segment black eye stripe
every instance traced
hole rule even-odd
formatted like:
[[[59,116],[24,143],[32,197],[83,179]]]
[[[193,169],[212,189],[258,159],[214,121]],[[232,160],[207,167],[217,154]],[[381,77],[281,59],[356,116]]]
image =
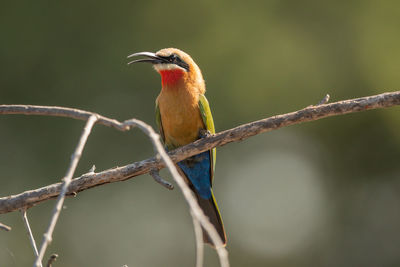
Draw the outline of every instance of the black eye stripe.
[[[181,59],[179,55],[175,54],[172,54],[168,56],[158,56],[163,58],[167,61],[163,63],[170,63],[175,64],[183,68],[187,71],[189,71],[189,66],[185,61]]]
[[[169,57],[169,58],[171,61],[172,62],[183,62],[181,58],[179,56],[175,54],[171,54]]]

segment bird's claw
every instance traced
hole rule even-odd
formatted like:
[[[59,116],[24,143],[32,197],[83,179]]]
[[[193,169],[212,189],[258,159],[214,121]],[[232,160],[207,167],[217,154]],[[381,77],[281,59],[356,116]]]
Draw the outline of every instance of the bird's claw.
[[[199,138],[211,137],[210,136],[212,135],[210,131],[206,129],[200,129],[199,132]]]

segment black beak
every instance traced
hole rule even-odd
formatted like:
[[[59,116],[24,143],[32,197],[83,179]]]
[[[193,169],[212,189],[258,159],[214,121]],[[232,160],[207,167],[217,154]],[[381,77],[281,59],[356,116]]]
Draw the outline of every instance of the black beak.
[[[148,58],[135,60],[129,62],[128,65],[133,64],[131,63],[146,62],[154,64],[163,63],[168,63],[168,60],[165,58],[158,56],[154,53],[150,52],[138,52],[140,53],[135,53],[128,56],[127,58],[130,58],[138,56],[143,56]]]

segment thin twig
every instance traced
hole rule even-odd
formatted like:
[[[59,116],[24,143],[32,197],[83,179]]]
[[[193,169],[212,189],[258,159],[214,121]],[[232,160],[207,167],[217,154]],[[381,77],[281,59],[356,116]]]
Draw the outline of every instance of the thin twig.
[[[82,133],[79,141],[74,153],[71,157],[71,161],[65,176],[63,179],[63,184],[60,195],[59,195],[55,206],[53,210],[53,214],[51,218],[50,223],[46,232],[43,238],[39,253],[34,264],[34,267],[40,266],[46,250],[48,246],[52,239],[52,235],[56,225],[68,188],[82,154],[83,149],[94,125],[98,118],[97,116],[93,115],[89,117],[89,118]]]
[[[206,230],[215,246],[217,253],[219,257],[221,267],[229,267],[228,253],[221,239],[214,226],[213,226],[200,207],[192,192],[187,184],[179,173],[174,163],[168,155],[163,146],[160,140],[160,136],[154,131],[152,127],[145,123],[139,120],[135,119],[130,120],[125,122],[126,125],[131,126],[136,126],[140,128],[151,140],[155,151],[162,159],[166,165],[169,171],[178,185],[182,192],[185,198],[189,205],[194,220],[198,220],[202,227]]]
[[[258,134],[305,122],[313,121],[328,117],[374,109],[392,107],[400,104],[400,91],[387,93],[337,102],[315,106],[310,106],[301,110],[271,117],[239,126],[216,134],[209,137],[202,138],[195,142],[170,152],[169,155],[174,163],[189,157],[211,149],[212,147],[222,146],[231,142],[237,142]],[[141,161],[137,162],[121,167],[115,168],[92,174],[85,174],[73,180],[72,181],[67,194],[71,194],[83,191],[98,186],[109,183],[123,181],[133,177],[145,174],[149,172],[153,169],[160,169],[165,167],[165,163],[155,157]],[[55,198],[61,193],[62,183],[57,183],[18,194],[0,198],[0,214],[10,212],[24,208],[28,208],[47,200]],[[0,105],[0,114],[28,114],[26,113],[18,113],[19,109],[14,109],[12,105]],[[46,115],[58,116],[59,107],[53,112],[53,107],[46,107],[50,110]],[[114,127],[121,130],[126,130],[128,127],[123,123],[118,123]],[[116,124],[116,120],[107,119],[108,122],[109,120]],[[75,118],[75,114],[73,112],[70,117]],[[66,111],[63,116],[68,117]]]
[[[31,244],[33,248],[35,257],[38,257],[38,252],[35,240],[27,217],[26,209],[20,209],[21,213],[24,224],[27,231],[27,233],[30,239]],[[41,264],[40,262],[40,266],[42,266]]]
[[[52,254],[49,259],[47,263],[46,267],[52,267],[52,265],[56,260],[58,258],[58,254]]]
[[[157,183],[161,184],[161,185],[170,190],[173,190],[174,188],[174,186],[170,183],[166,181],[159,175],[159,171],[156,169],[154,169],[149,172],[149,173]]]
[[[11,231],[13,229],[11,227],[6,225],[2,223],[0,223],[0,229],[3,230],[7,231]]]
[[[203,238],[203,234],[200,223],[195,219],[194,215],[192,215],[193,222],[195,235],[196,245],[196,267],[202,267],[203,265],[204,251]]]

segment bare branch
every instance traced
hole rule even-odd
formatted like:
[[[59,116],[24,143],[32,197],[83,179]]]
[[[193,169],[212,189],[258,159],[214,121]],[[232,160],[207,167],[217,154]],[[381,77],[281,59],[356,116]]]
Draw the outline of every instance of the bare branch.
[[[21,212],[22,217],[25,227],[27,231],[28,236],[29,236],[32,247],[34,251],[35,257],[38,257],[38,252],[35,240],[33,235],[31,229],[27,216],[26,211],[26,209],[22,209]],[[41,263],[40,266],[42,266]]]
[[[52,235],[54,230],[63,205],[66,193],[77,166],[82,154],[83,149],[85,145],[89,135],[94,125],[98,118],[94,115],[91,115],[88,120],[82,133],[80,139],[76,148],[71,158],[71,161],[65,176],[63,179],[63,183],[60,195],[59,195],[55,206],[53,210],[53,214],[51,218],[50,223],[46,232],[44,235],[42,243],[40,248],[39,253],[34,264],[34,267],[42,266],[42,260],[44,256],[46,250],[48,246],[52,239]]]
[[[387,93],[372,96],[359,98],[315,106],[310,106],[301,110],[260,120],[242,125],[199,140],[193,143],[169,152],[172,161],[176,163],[184,159],[215,147],[224,145],[231,142],[237,142],[258,134],[278,129],[283,127],[316,120],[328,117],[373,109],[384,108],[400,105],[400,91]],[[137,162],[121,167],[106,170],[98,173],[86,174],[72,180],[67,193],[69,195],[89,189],[93,187],[115,182],[123,181],[133,177],[148,173],[153,169],[160,169],[165,167],[165,163],[161,161],[158,158],[154,157],[141,161]],[[0,214],[31,207],[41,202],[57,197],[61,191],[62,183],[57,183],[51,185],[28,191],[15,195],[8,196],[0,198]],[[27,114],[25,113],[17,113],[19,110],[12,109],[6,109],[4,105],[0,105],[0,114]],[[121,130],[126,130],[126,126],[123,122],[114,127]],[[118,122],[110,119],[105,118],[104,121],[111,121]],[[6,113],[12,110],[14,113]]]
[[[11,227],[6,225],[2,223],[0,223],[0,229],[3,230],[7,231],[11,231],[12,228]]]
[[[47,106],[25,105],[0,105],[0,114],[11,114],[34,115],[39,115],[52,116],[73,118],[75,119],[87,121],[91,116],[96,116],[98,119],[96,123],[102,124],[106,126],[113,127],[119,130],[127,130],[126,126],[122,125],[121,123],[116,120],[105,117],[96,113],[86,111],[77,109],[71,108],[52,106]]]

